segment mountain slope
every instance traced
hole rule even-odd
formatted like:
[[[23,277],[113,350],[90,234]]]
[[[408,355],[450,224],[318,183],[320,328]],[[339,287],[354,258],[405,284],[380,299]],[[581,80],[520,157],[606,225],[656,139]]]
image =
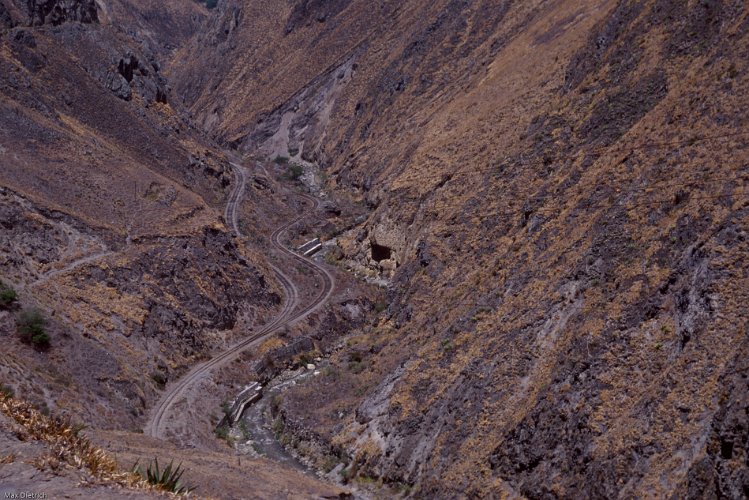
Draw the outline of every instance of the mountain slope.
[[[745,489],[746,417],[731,409],[746,402],[747,386],[733,378],[748,338],[741,304],[746,303],[747,157],[747,11],[741,2],[598,1],[578,2],[352,2],[225,2],[212,30],[199,39],[206,50],[195,65],[183,68],[178,89],[203,127],[225,142],[264,156],[297,156],[323,166],[330,190],[367,204],[373,211],[363,225],[338,240],[347,266],[392,277],[389,308],[378,327],[357,337],[358,354],[339,353],[338,369],[347,376],[325,382],[326,404],[319,404],[320,388],[291,389],[281,409],[290,430],[352,456],[360,474],[416,486],[419,496],[493,495],[503,491],[531,496],[698,495],[713,488],[730,498]],[[200,66],[217,63],[211,83],[194,76]],[[351,360],[363,358],[368,369],[354,374]],[[330,412],[346,415],[343,424],[329,418]]]
[[[222,221],[223,202],[233,175],[221,152],[195,132],[170,103],[169,87],[159,70],[158,55],[138,46],[137,41],[98,23],[98,17],[79,14],[93,8],[93,2],[67,2],[63,11],[38,2],[39,26],[27,27],[33,17],[16,16],[18,26],[2,32],[0,55],[1,76],[0,191],[3,231],[0,237],[2,280],[18,289],[22,307],[40,307],[48,316],[52,347],[48,352],[35,352],[20,342],[14,329],[18,311],[3,312],[0,328],[14,358],[2,366],[3,381],[25,397],[50,409],[61,408],[90,424],[129,429],[136,427],[149,403],[158,396],[159,382],[179,373],[217,346],[215,331],[231,330],[242,320],[272,313],[281,299],[262,257],[236,244]],[[25,1],[13,6],[21,13]]]
[[[210,406],[251,370],[277,369],[272,353],[295,350],[271,344],[205,383],[179,423],[205,457],[124,431],[139,427],[166,383],[278,313],[283,296],[266,261],[264,235],[295,213],[294,193],[267,178],[297,177],[325,196],[332,223],[305,224],[291,240],[300,245],[305,235],[324,235],[326,259],[355,275],[387,286],[387,302],[373,322],[345,320],[351,285],[347,282],[334,305],[294,330],[330,356],[307,379],[278,388],[270,404],[273,434],[303,450],[322,469],[364,486],[384,484],[377,494],[423,497],[743,497],[749,492],[749,409],[747,297],[749,14],[744,2],[725,0],[525,0],[376,0],[223,0],[211,11],[192,1],[0,0],[0,272],[20,293],[22,307],[40,306],[49,319],[52,348],[37,351],[17,338],[18,308],[0,312],[0,334],[10,354],[0,368],[2,382],[41,408],[60,411],[101,429],[93,433],[128,458],[163,449],[191,461],[205,485],[246,474],[210,435]],[[221,216],[234,179],[219,144],[253,160],[253,189],[240,214],[251,238],[233,238]],[[269,482],[280,473],[307,495],[338,491],[264,461],[257,464]],[[314,296],[314,279],[290,268]]]

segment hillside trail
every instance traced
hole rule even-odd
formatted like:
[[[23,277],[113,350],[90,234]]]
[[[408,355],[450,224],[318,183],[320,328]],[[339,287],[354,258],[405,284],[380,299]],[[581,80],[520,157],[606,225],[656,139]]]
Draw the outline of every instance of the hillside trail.
[[[33,288],[44,284],[55,277],[69,273],[82,266],[88,264],[104,259],[111,256],[117,255],[117,252],[111,251],[101,251],[85,256],[73,261],[61,268],[49,271],[33,282],[29,283],[28,287]]]

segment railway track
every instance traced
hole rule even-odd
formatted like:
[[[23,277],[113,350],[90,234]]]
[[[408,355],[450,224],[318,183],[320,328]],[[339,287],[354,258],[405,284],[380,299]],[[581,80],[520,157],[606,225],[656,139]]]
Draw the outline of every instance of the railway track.
[[[188,388],[210,374],[210,372],[227,364],[236,359],[242,352],[256,345],[277,332],[302,320],[325,305],[333,291],[335,285],[334,278],[328,270],[311,260],[298,255],[285,247],[281,241],[283,234],[293,226],[313,213],[319,206],[318,200],[308,195],[299,195],[312,206],[300,216],[276,229],[272,234],[271,241],[276,250],[312,270],[320,277],[323,286],[312,301],[300,309],[299,292],[292,279],[276,266],[270,264],[286,295],[282,312],[259,330],[218,355],[194,367],[178,381],[167,387],[158,404],[152,409],[150,418],[144,430],[149,436],[164,438],[172,407],[184,397]],[[243,236],[238,221],[238,211],[246,185],[246,173],[243,167],[235,163],[231,163],[237,182],[229,198],[224,212],[225,220],[236,235]]]

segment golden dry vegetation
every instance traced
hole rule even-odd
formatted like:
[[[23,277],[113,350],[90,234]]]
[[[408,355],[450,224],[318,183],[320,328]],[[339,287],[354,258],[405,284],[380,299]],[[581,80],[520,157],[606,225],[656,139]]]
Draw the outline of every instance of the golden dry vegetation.
[[[743,2],[647,0],[522,1],[223,0],[213,12],[192,4],[183,10],[142,0],[132,5],[149,16],[135,16],[116,1],[102,19],[104,26],[128,25],[149,50],[132,48],[125,34],[105,28],[45,27],[9,29],[0,46],[2,78],[0,145],[2,205],[14,236],[4,241],[2,276],[57,314],[53,327],[92,347],[102,362],[89,372],[44,367],[43,361],[79,353],[78,346],[45,354],[11,343],[15,358],[31,359],[39,389],[22,377],[28,368],[13,360],[0,371],[38,404],[54,401],[50,387],[97,387],[93,403],[68,393],[58,399],[88,418],[119,419],[116,432],[139,422],[159,391],[149,376],[156,371],[175,377],[240,334],[242,325],[274,315],[282,296],[265,261],[263,239],[292,208],[291,196],[263,177],[283,177],[290,165],[303,165],[339,211],[332,228],[338,247],[328,260],[387,286],[387,302],[369,308],[372,321],[354,329],[321,313],[296,333],[348,335],[325,349],[330,356],[318,377],[283,392],[276,415],[321,464],[344,463],[343,477],[419,497],[701,497],[706,492],[737,498],[746,493],[746,423],[747,280],[749,12]],[[233,179],[218,144],[238,150],[255,169],[242,219],[248,238],[232,239],[220,217]],[[141,61],[162,60],[133,81],[131,101],[116,97],[110,80],[127,45]],[[112,434],[128,450],[160,446],[132,434]],[[166,102],[152,95],[156,72],[173,88]],[[12,317],[0,316],[0,332],[11,337]],[[68,271],[64,266],[100,252],[102,256]],[[274,339],[261,346],[262,353],[282,348]],[[204,465],[223,461],[211,454]]]

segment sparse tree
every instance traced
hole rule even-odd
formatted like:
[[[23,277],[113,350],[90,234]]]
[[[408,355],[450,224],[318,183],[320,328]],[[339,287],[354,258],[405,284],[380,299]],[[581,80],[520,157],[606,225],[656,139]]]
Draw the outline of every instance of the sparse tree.
[[[0,308],[7,309],[13,305],[17,299],[17,294],[15,290],[11,287],[0,281]]]
[[[46,323],[46,319],[39,309],[33,308],[22,311],[17,322],[17,329],[22,341],[33,345],[39,348],[48,348],[50,343],[50,338],[45,329]]]

